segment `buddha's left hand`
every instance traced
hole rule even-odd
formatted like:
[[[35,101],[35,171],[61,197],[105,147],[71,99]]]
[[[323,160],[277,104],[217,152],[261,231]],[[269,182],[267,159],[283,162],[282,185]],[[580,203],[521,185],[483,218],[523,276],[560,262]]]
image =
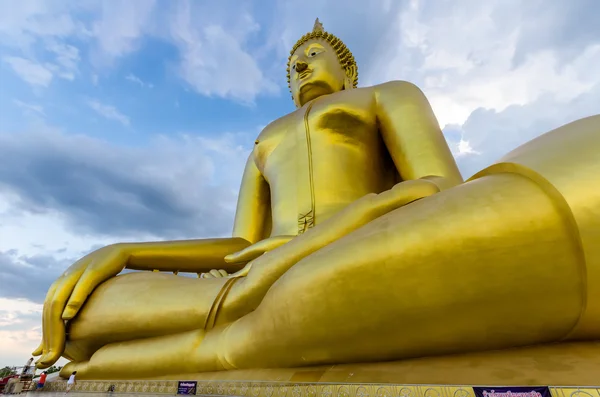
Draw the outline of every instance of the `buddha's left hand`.
[[[35,364],[40,368],[46,368],[55,363],[64,352],[66,339],[65,330],[65,320],[70,320],[76,315],[88,296],[101,282],[115,276],[124,269],[129,252],[129,244],[114,244],[99,249],[83,257],[68,268],[51,286],[44,302],[42,318],[42,332],[43,340],[39,347],[33,352],[34,356],[43,355]]]
[[[284,235],[282,236],[274,236],[260,241],[240,251],[227,256],[224,258],[226,263],[240,263],[249,262],[244,268],[237,272],[230,275],[225,270],[219,269],[221,270],[214,269],[209,272],[201,274],[201,278],[217,278],[233,276],[234,277],[246,276],[250,269],[252,261],[266,252],[273,250],[282,245],[290,241],[295,236]]]

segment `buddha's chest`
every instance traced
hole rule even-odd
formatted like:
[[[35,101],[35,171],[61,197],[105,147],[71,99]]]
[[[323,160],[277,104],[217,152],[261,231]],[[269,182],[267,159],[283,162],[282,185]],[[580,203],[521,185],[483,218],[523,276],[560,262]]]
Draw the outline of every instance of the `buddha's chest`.
[[[348,98],[333,96],[333,98],[320,98],[280,120],[269,134],[257,140],[255,152],[258,167],[268,180],[280,175],[295,171],[299,168],[323,166],[325,162],[333,166],[336,160],[346,162],[349,156],[363,157],[366,153],[380,150],[380,140],[375,113],[369,100],[358,95]]]

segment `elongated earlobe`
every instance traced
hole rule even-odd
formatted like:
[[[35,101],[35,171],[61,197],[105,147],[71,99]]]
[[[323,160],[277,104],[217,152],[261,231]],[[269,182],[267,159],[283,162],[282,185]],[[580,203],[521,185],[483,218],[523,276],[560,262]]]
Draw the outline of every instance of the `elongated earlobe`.
[[[355,65],[351,65],[345,69],[345,75],[343,87],[344,90],[350,90],[355,88],[354,84],[356,80],[357,76],[357,70]]]

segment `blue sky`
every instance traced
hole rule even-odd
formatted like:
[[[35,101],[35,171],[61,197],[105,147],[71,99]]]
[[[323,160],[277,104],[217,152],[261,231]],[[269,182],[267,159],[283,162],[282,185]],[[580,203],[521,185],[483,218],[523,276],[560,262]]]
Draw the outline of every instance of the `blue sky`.
[[[594,20],[600,6],[595,0],[560,1],[552,0],[429,1],[425,0],[323,1],[244,0],[200,1],[135,0],[127,1],[0,0],[0,365],[22,365],[39,342],[41,301],[48,286],[65,268],[93,248],[118,241],[224,236],[230,233],[240,177],[248,151],[263,126],[294,109],[286,84],[285,65],[290,47],[320,18],[326,29],[342,38],[355,55],[359,66],[360,87],[398,79],[414,82],[427,94],[465,178],[517,146],[550,129],[600,111],[600,26]]]

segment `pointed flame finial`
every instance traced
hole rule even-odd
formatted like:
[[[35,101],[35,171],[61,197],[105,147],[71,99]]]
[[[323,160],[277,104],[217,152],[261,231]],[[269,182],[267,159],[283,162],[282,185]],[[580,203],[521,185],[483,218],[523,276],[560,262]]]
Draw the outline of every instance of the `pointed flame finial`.
[[[320,32],[324,32],[324,29],[322,23],[318,20],[320,19],[316,18],[313,29],[313,33]]]

